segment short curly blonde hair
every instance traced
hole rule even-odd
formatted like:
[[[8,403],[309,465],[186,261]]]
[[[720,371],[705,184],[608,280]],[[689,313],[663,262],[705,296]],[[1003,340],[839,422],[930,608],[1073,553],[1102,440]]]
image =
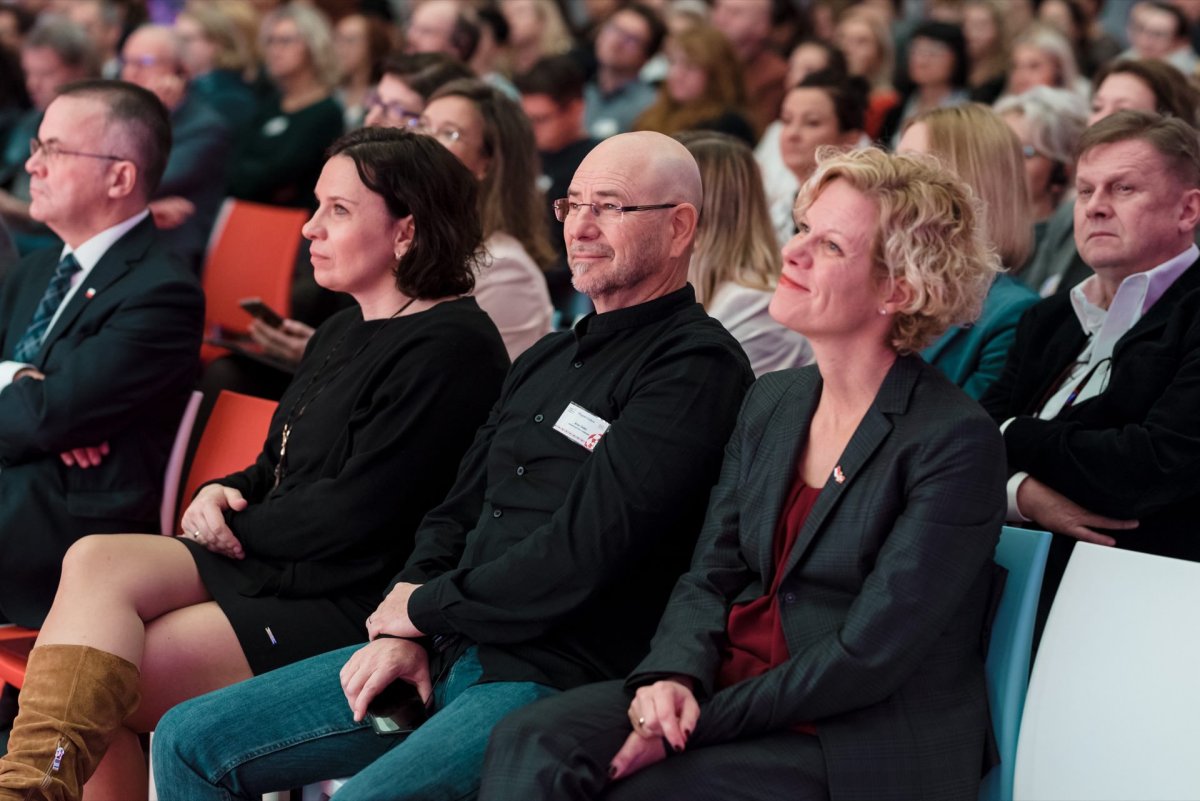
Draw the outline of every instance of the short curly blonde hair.
[[[874,201],[880,210],[873,248],[880,281],[902,281],[912,290],[910,299],[894,316],[889,342],[899,353],[917,352],[951,327],[975,321],[981,312],[983,301],[996,275],[1002,272],[1000,260],[987,238],[982,205],[968,185],[928,156],[892,155],[874,147],[845,152],[827,146],[818,149],[816,170],[797,195],[795,217],[803,216],[824,188],[835,180],[842,180]]]

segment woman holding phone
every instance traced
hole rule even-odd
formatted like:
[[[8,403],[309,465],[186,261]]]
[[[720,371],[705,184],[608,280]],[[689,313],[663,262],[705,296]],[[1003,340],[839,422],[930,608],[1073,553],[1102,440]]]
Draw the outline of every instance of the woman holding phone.
[[[68,551],[58,594],[29,660],[20,712],[0,768],[0,798],[17,798],[48,781],[56,798],[75,798],[108,751],[88,795],[134,800],[147,794],[146,768],[137,735],[151,730],[164,711],[183,700],[330,649],[366,640],[365,621],[412,547],[412,533],[427,510],[444,498],[461,458],[498,393],[509,360],[494,324],[470,296],[482,229],[474,204],[478,182],[449,152],[427,137],[393,129],[364,129],[335,142],[316,187],[319,208],[305,226],[319,283],[354,298],[356,305],[330,318],[316,333],[272,421],[263,449],[253,466],[202,487],[185,512],[180,536],[112,535],[85,537]]]

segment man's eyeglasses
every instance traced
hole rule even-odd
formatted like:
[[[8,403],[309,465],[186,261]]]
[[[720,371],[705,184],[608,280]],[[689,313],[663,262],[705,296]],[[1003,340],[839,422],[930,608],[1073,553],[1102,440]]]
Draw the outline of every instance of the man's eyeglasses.
[[[365,104],[367,109],[381,109],[388,118],[401,121],[404,127],[414,129],[418,127],[420,115],[407,109],[398,103],[384,101],[377,92],[372,91],[366,96]]]
[[[56,158],[61,155],[73,156],[116,161],[128,160],[119,156],[93,153],[65,149],[53,141],[44,143],[37,138],[31,138],[29,145],[31,157],[40,154],[47,160]]]
[[[612,203],[580,203],[565,198],[554,201],[552,205],[558,222],[565,222],[569,216],[576,213],[582,208],[589,208],[599,221],[621,219],[624,213],[666,209],[678,207],[679,203],[643,205],[623,205]]]

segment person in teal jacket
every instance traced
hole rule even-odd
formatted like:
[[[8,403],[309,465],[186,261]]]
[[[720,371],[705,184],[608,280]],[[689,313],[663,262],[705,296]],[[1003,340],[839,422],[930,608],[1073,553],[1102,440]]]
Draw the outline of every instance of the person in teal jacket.
[[[950,329],[921,353],[924,358],[937,367],[969,395],[978,400],[999,376],[1015,336],[1016,326],[1024,310],[1038,301],[1038,295],[1015,280],[1011,274],[1023,267],[1033,250],[1033,223],[1025,177],[1026,166],[1021,142],[999,115],[984,105],[971,104],[937,109],[915,116],[901,138],[898,151],[931,154],[971,186],[983,204],[989,239],[1010,274],[998,276],[987,294],[980,318],[972,325]]]
[[[978,400],[1000,375],[1015,337],[1017,323],[1025,310],[1041,298],[1011,275],[1001,274],[995,280],[985,299],[980,318],[972,325],[950,329],[922,352],[922,356],[937,367],[970,396]]]

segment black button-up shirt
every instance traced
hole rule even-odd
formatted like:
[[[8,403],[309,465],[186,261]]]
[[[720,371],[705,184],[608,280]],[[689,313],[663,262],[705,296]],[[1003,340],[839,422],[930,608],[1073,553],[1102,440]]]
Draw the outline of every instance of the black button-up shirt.
[[[539,682],[564,689],[584,683],[624,676],[644,654],[674,582],[687,566],[741,399],[753,376],[741,348],[718,322],[707,316],[689,287],[633,307],[584,318],[572,331],[547,336],[523,354],[512,367],[498,401],[461,464],[457,482],[444,503],[428,514],[418,531],[416,549],[396,580],[424,584],[409,600],[410,618],[427,635],[457,635],[457,643],[477,642],[486,680]],[[553,426],[572,403],[612,424],[592,452],[560,433]]]

